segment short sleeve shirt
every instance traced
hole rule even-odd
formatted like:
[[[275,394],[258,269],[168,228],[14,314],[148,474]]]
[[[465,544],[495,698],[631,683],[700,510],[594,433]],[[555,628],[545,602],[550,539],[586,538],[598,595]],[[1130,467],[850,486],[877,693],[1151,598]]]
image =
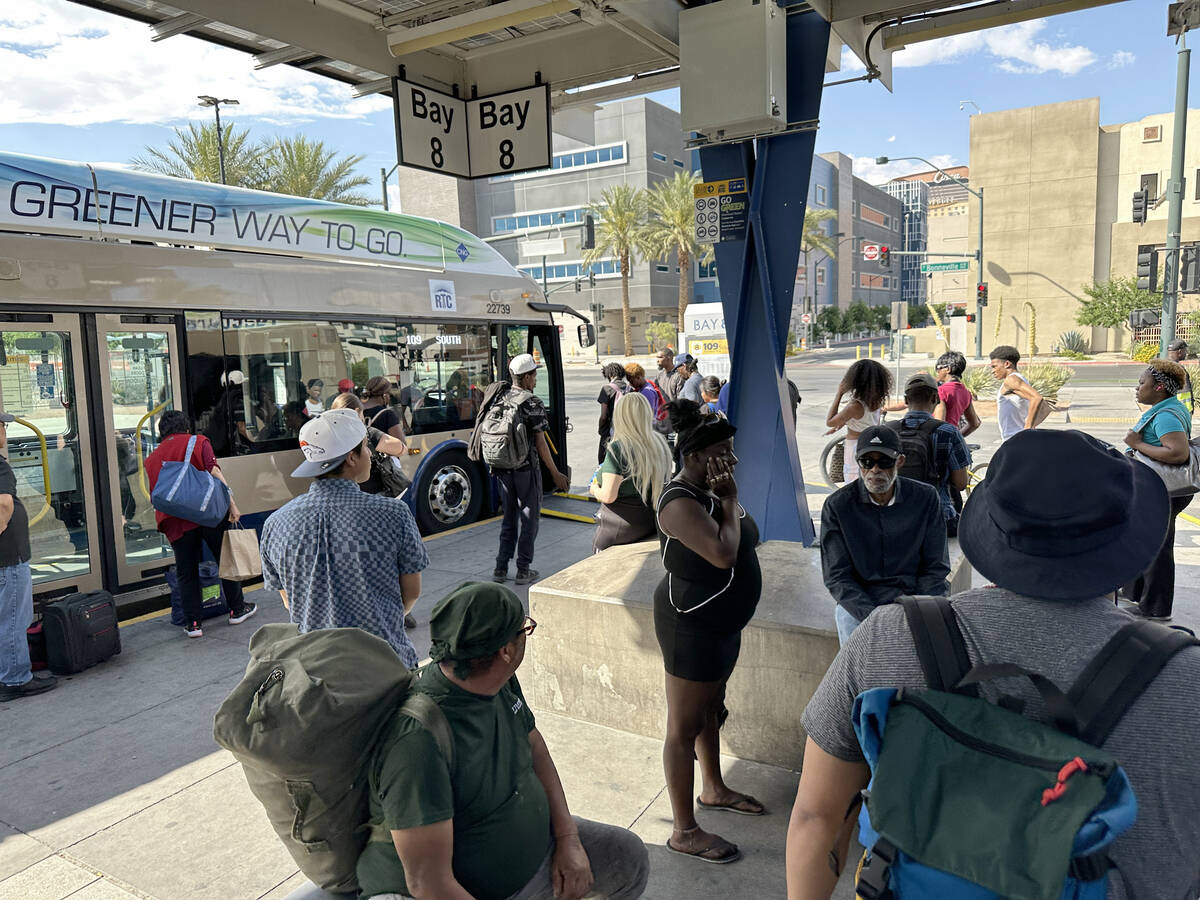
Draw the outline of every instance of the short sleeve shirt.
[[[399,414],[391,408],[379,405],[363,409],[364,422],[385,433],[390,433],[392,427],[402,424]]]
[[[520,410],[528,431],[531,435],[548,430],[549,425],[547,413],[544,403],[536,395],[532,395],[521,404]]]
[[[408,668],[415,668],[419,659],[405,631],[400,575],[419,573],[428,566],[428,557],[411,512],[402,500],[362,492],[356,483],[344,478],[315,479],[308,490],[269,516],[263,528],[261,547],[264,587],[287,592],[291,619],[304,633],[322,628],[359,627],[388,641]]]
[[[618,498],[636,500],[639,496],[632,480],[629,476],[628,464],[619,443],[614,441],[608,445],[606,456],[599,468],[599,473],[605,473],[622,476],[623,480],[618,489]]]
[[[515,676],[492,698],[471,693],[450,682],[436,662],[421,668],[415,689],[430,695],[444,714],[454,736],[455,761],[452,772],[430,734],[410,718],[397,716],[382,738],[368,767],[371,822],[394,831],[453,820],[454,840],[452,867],[456,880],[478,900],[501,900],[517,892],[532,878],[550,850],[552,840],[548,799],[533,769],[529,736],[536,724]],[[363,897],[386,893],[408,894],[403,868],[392,842],[371,842],[359,858],[357,874]]]
[[[145,460],[145,468],[151,493],[155,488],[164,463],[182,461],[192,435],[188,434],[174,434],[165,439]],[[164,534],[170,544],[178,541],[183,534],[200,526],[195,523],[156,511],[155,516],[158,531]],[[190,462],[195,468],[209,472],[217,465],[216,458],[212,445],[208,438],[198,434]]]
[[[940,401],[945,404],[946,410],[945,421],[958,428],[965,411],[974,399],[966,386],[959,382],[947,381],[938,386],[938,393]]]
[[[13,511],[7,527],[0,534],[0,567],[7,567],[30,561],[31,556],[27,513],[22,502],[17,495],[17,484],[14,471],[6,460],[0,459],[0,494],[7,494],[12,497]]]
[[[1198,896],[1200,885],[1200,755],[1191,750],[1200,745],[1200,720],[1182,710],[1194,710],[1200,701],[1200,649],[1192,648],[1177,654],[1113,730],[1104,746],[1124,766],[1139,804],[1136,823],[1113,844],[1112,859],[1142,897],[1177,898]],[[995,587],[960,593],[952,600],[971,664],[1013,663],[1042,674],[1066,692],[1101,647],[1130,618],[1105,597],[1079,602],[1032,600]],[[833,662],[803,714],[801,722],[809,737],[825,752],[843,761],[862,762],[864,758],[852,724],[853,701],[860,692],[876,687],[926,687],[926,683],[901,606],[891,605],[877,608],[859,626]],[[1014,694],[1025,702],[1026,716],[1044,722],[1047,718],[1039,696],[1026,681],[1006,679],[982,687],[984,697],[995,703],[1001,692]],[[1108,900],[1129,900],[1113,877],[1109,882]]]
[[[1182,432],[1186,435],[1190,434],[1191,416],[1184,404],[1174,395],[1154,405],[1140,417],[1133,430],[1141,433],[1145,441],[1152,446],[1161,447],[1161,436],[1174,432]]]

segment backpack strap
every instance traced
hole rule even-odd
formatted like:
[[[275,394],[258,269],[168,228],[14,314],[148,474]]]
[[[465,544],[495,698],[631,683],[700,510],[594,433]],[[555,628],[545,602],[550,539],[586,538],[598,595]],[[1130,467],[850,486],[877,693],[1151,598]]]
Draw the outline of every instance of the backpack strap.
[[[413,689],[399,708],[399,714],[410,717],[430,733],[447,763],[449,769],[453,773],[455,764],[453,735],[448,721],[438,705],[428,694]]]
[[[955,691],[955,686],[972,668],[957,619],[948,598],[931,596],[902,596],[897,600],[903,608],[919,659],[929,687],[934,690],[979,695],[975,685]]]
[[[1096,746],[1101,746],[1126,712],[1176,653],[1187,647],[1200,646],[1200,642],[1189,632],[1142,620],[1126,624],[1110,639],[1082,672],[1068,694],[1080,722],[1082,739]]]
[[[924,422],[919,427],[919,431],[927,437],[931,437],[933,433],[945,423],[942,421],[934,418],[930,418]]]

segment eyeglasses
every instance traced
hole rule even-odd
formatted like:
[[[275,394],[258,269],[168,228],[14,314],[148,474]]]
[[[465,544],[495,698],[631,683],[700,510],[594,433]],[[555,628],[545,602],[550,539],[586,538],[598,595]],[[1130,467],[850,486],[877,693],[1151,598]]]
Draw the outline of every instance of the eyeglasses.
[[[525,624],[519,631],[528,637],[532,635],[537,626],[537,622],[532,617],[526,616],[525,619]]]
[[[895,467],[896,463],[896,459],[887,457],[875,457],[865,456],[858,459],[858,464],[861,469],[870,470],[877,467],[884,470],[889,470]]]

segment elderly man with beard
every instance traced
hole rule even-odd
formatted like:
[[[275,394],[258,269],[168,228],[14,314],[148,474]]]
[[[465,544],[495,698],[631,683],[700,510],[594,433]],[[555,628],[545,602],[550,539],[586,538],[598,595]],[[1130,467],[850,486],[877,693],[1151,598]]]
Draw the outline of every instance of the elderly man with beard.
[[[945,523],[937,491],[930,485],[897,475],[905,460],[898,432],[883,426],[870,426],[859,435],[856,453],[861,477],[833,493],[823,507],[820,542],[824,582],[837,604],[835,615],[840,643],[844,645],[855,628],[877,607],[892,604],[902,595],[948,595],[950,571]]]

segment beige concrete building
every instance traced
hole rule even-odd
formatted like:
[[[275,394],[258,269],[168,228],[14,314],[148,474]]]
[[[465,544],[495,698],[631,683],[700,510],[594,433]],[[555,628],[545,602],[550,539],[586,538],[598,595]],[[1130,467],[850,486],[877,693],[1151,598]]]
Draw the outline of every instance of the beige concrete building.
[[[930,184],[927,220],[927,250],[931,253],[968,253],[967,229],[968,221],[968,191],[961,185],[937,171],[926,171],[898,178],[897,181],[922,181]],[[927,294],[928,302],[936,304],[945,303],[968,306],[973,309],[977,269],[973,261],[967,272],[936,272],[929,279]],[[962,181],[970,182],[970,169],[966,165],[945,169],[946,174]],[[939,257],[930,257],[931,262],[946,261]]]
[[[1047,353],[1066,330],[1082,330],[1094,350],[1123,349],[1129,339],[1126,329],[1083,328],[1075,322],[1086,284],[1135,273],[1137,245],[1165,243],[1166,201],[1151,211],[1145,226],[1132,223],[1132,194],[1144,185],[1154,197],[1164,195],[1169,173],[1172,138],[1172,115],[1152,115],[1134,123],[1106,126],[1099,124],[1099,98],[1088,99],[977,115],[971,118],[970,163],[972,187],[982,188],[985,197],[984,258],[991,303],[984,313],[984,352],[997,343],[1012,343],[1026,354],[1032,342],[1038,352]],[[1200,240],[1200,148],[1193,138],[1187,152],[1183,242]],[[966,242],[970,253],[976,250],[979,204],[973,196],[969,200]],[[1200,124],[1200,111],[1189,112],[1189,126]],[[1196,306],[1192,297],[1184,297],[1181,310]]]

